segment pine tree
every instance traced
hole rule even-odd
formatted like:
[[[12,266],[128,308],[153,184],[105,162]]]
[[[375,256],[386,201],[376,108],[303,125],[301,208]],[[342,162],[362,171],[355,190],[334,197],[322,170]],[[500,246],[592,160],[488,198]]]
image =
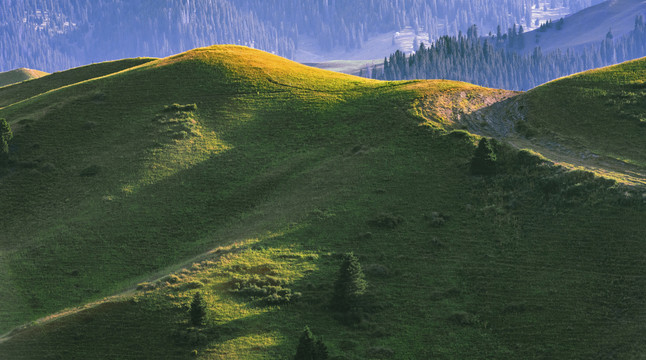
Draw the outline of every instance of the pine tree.
[[[367,283],[362,268],[356,256],[352,253],[347,253],[340,268],[339,275],[334,286],[334,292],[331,303],[332,308],[341,311],[348,311],[359,305],[359,301],[362,295],[366,293]]]
[[[293,360],[324,360],[328,359],[329,354],[326,346],[320,338],[318,339],[315,338],[308,326],[306,326],[300,338],[296,353]]]
[[[477,148],[471,161],[471,173],[478,175],[490,175],[495,173],[497,157],[494,148],[495,144],[495,140],[489,140],[486,138],[482,138],[479,143]]]
[[[194,296],[190,306],[190,311],[189,309],[191,324],[194,326],[199,326],[203,325],[206,312],[205,305],[203,301],[200,293],[198,291]]]
[[[11,129],[8,123],[4,118],[0,118],[0,160],[7,157],[9,152],[9,148],[8,143],[13,137]]]

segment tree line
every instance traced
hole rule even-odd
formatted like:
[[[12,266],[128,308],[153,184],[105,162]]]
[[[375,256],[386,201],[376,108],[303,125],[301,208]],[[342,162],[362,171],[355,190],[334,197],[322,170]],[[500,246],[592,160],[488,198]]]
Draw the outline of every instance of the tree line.
[[[556,78],[587,70],[646,56],[646,27],[643,16],[636,16],[634,30],[618,39],[609,31],[602,41],[579,50],[569,49],[543,53],[540,47],[536,47],[533,52],[524,55],[516,51],[526,45],[518,40],[523,38],[515,27],[502,36],[500,33],[482,38],[478,36],[477,27],[472,26],[467,33],[456,36],[444,36],[428,46],[422,44],[414,54],[408,55],[398,51],[384,59],[383,67],[376,66],[361,73],[362,76],[385,80],[430,79],[448,79],[468,82],[488,87],[516,90],[526,90]]]
[[[105,0],[0,0],[0,72],[20,67],[29,67],[51,72],[94,62],[140,56],[162,57],[199,47],[216,44],[236,44],[250,46],[292,59],[302,40],[311,39],[324,51],[359,48],[373,35],[396,31],[406,26],[429,33],[431,39],[444,35],[457,35],[460,30],[476,23],[481,29],[493,29],[497,23],[506,28],[516,23],[530,23],[533,0],[352,0],[289,0],[277,1],[255,0],[153,0],[137,1]],[[565,5],[575,9],[596,3],[601,0],[557,0],[554,5]]]

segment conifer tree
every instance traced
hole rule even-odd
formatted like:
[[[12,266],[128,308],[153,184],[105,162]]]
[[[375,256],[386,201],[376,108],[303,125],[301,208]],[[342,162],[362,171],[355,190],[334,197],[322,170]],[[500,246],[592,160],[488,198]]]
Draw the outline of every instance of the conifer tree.
[[[8,143],[12,139],[13,135],[10,127],[8,123],[4,118],[0,118],[0,160],[1,160],[7,157],[9,152],[9,148]]]
[[[471,161],[471,173],[478,175],[490,175],[495,173],[497,157],[494,148],[495,144],[495,140],[492,139],[482,138],[479,143],[477,148]]]
[[[362,295],[366,293],[367,283],[362,268],[357,257],[352,253],[347,253],[340,268],[339,274],[334,286],[334,292],[331,303],[332,307],[339,311],[348,311],[357,306]]]
[[[190,306],[190,311],[189,309],[191,324],[194,326],[199,326],[203,325],[206,312],[205,305],[203,301],[200,293],[198,291],[194,296]]]
[[[296,353],[293,360],[324,360],[328,359],[329,354],[326,346],[320,338],[318,339],[315,338],[308,326],[306,326],[300,338]]]

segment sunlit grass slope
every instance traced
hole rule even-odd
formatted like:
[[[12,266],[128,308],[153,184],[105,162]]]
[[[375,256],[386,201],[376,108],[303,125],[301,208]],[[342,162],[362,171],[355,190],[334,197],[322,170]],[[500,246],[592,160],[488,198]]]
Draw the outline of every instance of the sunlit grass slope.
[[[645,278],[643,189],[621,187],[581,172],[569,173],[550,166],[538,165],[509,148],[500,147],[500,173],[489,177],[471,176],[468,165],[478,140],[464,132],[444,132],[442,126],[452,124],[448,109],[475,108],[504,93],[457,82],[379,82],[310,68],[255,50],[233,46],[218,46],[197,50],[41,95],[0,110],[16,130],[11,166],[0,178],[0,201],[7,210],[0,219],[0,331],[117,293],[146,280],[141,290],[79,312],[71,310],[6,337],[0,344],[0,357],[15,359],[83,359],[130,358],[275,359],[292,357],[302,328],[307,325],[328,344],[331,354],[342,358],[459,359],[631,357],[643,353]],[[345,325],[326,307],[342,254],[353,251],[366,269],[369,291],[365,315],[357,325]],[[303,294],[298,302],[272,306],[233,291],[232,283],[260,278]],[[207,326],[197,343],[186,336],[188,303],[197,290],[207,301]]]
[[[42,71],[24,68],[18,69],[0,73],[0,87],[2,87],[32,79],[39,78],[49,74]]]
[[[5,107],[12,104],[61,87],[73,84],[93,78],[99,77],[114,73],[143,64],[150,61],[155,60],[150,58],[139,58],[135,59],[130,59],[106,62],[89,65],[51,74],[42,73],[37,81],[33,81],[17,84],[0,88],[0,108]],[[40,78],[46,75],[46,77]]]
[[[542,132],[554,134],[566,142],[599,154],[646,168],[646,91],[646,59],[639,59],[617,65],[586,72],[554,81],[529,91],[524,97],[528,103],[528,116],[529,124]]]

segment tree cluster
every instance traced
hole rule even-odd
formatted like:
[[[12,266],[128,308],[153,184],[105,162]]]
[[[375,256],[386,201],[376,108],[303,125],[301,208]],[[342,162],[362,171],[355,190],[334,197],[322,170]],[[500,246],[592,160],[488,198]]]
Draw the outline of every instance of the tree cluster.
[[[323,50],[360,48],[367,39],[373,35],[396,31],[407,26],[426,32],[433,38],[443,35],[457,35],[458,31],[475,23],[482,29],[493,29],[497,23],[506,28],[516,23],[530,24],[532,10],[535,0],[350,0],[289,0],[277,1],[255,0],[174,0],[144,1],[98,0],[0,0],[0,72],[20,67],[28,67],[50,72],[99,61],[141,56],[162,57],[199,47],[216,44],[236,44],[250,46],[293,59],[300,42],[305,38],[314,40]],[[557,5],[563,4],[575,8],[592,4],[601,0],[559,0]]]
[[[556,78],[587,70],[646,56],[646,27],[643,16],[637,16],[633,31],[616,40],[610,31],[604,40],[580,50],[569,49],[565,51],[558,50],[545,54],[537,47],[530,53],[523,55],[517,51],[519,38],[519,31],[513,28],[504,35],[497,34],[482,38],[478,36],[476,27],[471,28],[467,35],[443,36],[428,47],[423,43],[415,53],[408,56],[399,51],[384,59],[383,68],[374,67],[370,73],[372,78],[387,80],[426,79],[446,79],[464,81],[483,86],[516,90],[526,90]]]

